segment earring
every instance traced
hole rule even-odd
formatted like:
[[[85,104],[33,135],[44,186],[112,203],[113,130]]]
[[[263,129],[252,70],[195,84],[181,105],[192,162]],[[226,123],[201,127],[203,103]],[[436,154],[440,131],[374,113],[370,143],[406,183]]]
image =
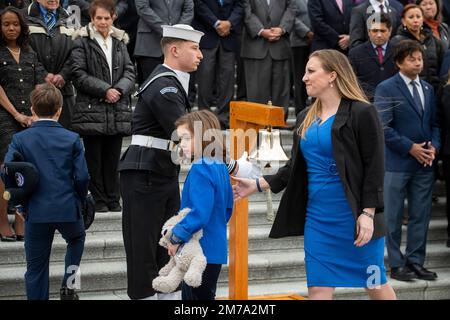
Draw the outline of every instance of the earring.
[[[329,82],[330,89],[331,88],[333,88],[334,87],[332,82]]]

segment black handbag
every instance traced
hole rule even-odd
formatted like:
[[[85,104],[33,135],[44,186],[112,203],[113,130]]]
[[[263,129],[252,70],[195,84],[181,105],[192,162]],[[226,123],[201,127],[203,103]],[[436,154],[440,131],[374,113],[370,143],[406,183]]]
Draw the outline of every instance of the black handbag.
[[[88,194],[84,203],[82,211],[82,214],[84,222],[85,230],[88,230],[95,218],[95,201],[91,193],[88,193]]]

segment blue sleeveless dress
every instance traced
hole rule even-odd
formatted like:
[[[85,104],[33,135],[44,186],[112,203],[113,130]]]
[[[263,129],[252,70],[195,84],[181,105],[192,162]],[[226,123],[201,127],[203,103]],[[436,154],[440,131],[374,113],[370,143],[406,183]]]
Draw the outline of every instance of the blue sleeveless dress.
[[[355,220],[345,195],[344,189],[338,174],[335,161],[333,155],[331,139],[331,129],[335,116],[332,116],[320,124],[320,119],[316,120],[307,131],[304,139],[300,139],[299,145],[306,161],[308,177],[308,199],[304,240],[306,274],[308,287],[314,286],[331,287],[349,287],[372,288],[386,283],[386,273],[384,263],[384,237],[371,241],[364,246],[359,248],[354,245]]]

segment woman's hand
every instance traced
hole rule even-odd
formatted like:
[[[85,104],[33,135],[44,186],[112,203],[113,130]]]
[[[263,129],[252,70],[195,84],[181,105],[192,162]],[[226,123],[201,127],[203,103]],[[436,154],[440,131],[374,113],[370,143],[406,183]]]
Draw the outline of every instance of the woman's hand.
[[[59,74],[55,74],[57,75],[54,75],[52,80],[51,81],[57,88],[61,88],[64,87],[65,83],[65,81],[63,77]]]
[[[20,113],[17,113],[15,117],[15,120],[20,123],[22,127],[27,127],[31,126],[31,125],[33,121],[32,117],[30,117]]]
[[[169,256],[175,256],[176,252],[177,252],[180,245],[181,244],[176,244],[176,245],[169,243],[168,248],[168,252]]]
[[[117,90],[113,88],[107,90],[106,96],[105,98],[106,102],[111,103],[115,103],[120,99],[121,93]]]
[[[244,198],[257,191],[256,181],[253,179],[231,177],[231,179],[237,183],[232,186],[234,198],[235,201],[240,200]]]
[[[361,213],[357,220],[356,224],[357,232],[357,238],[353,244],[357,247],[361,247],[368,243],[371,239],[373,234],[374,229],[374,225],[373,218],[371,218]]]

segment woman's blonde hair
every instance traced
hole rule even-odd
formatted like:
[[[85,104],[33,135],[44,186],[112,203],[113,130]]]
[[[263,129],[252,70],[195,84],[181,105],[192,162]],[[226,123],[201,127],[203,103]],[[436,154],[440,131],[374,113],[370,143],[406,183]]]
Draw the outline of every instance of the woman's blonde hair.
[[[341,97],[346,99],[359,101],[369,103],[365,94],[359,84],[356,76],[349,61],[345,55],[336,50],[327,49],[325,50],[319,50],[312,53],[309,58],[310,59],[314,57],[319,60],[324,71],[330,73],[335,72],[337,76],[334,82],[337,89]],[[310,108],[303,122],[299,128],[299,135],[304,139],[307,130],[321,113],[322,111],[322,105],[320,99],[316,99]]]

